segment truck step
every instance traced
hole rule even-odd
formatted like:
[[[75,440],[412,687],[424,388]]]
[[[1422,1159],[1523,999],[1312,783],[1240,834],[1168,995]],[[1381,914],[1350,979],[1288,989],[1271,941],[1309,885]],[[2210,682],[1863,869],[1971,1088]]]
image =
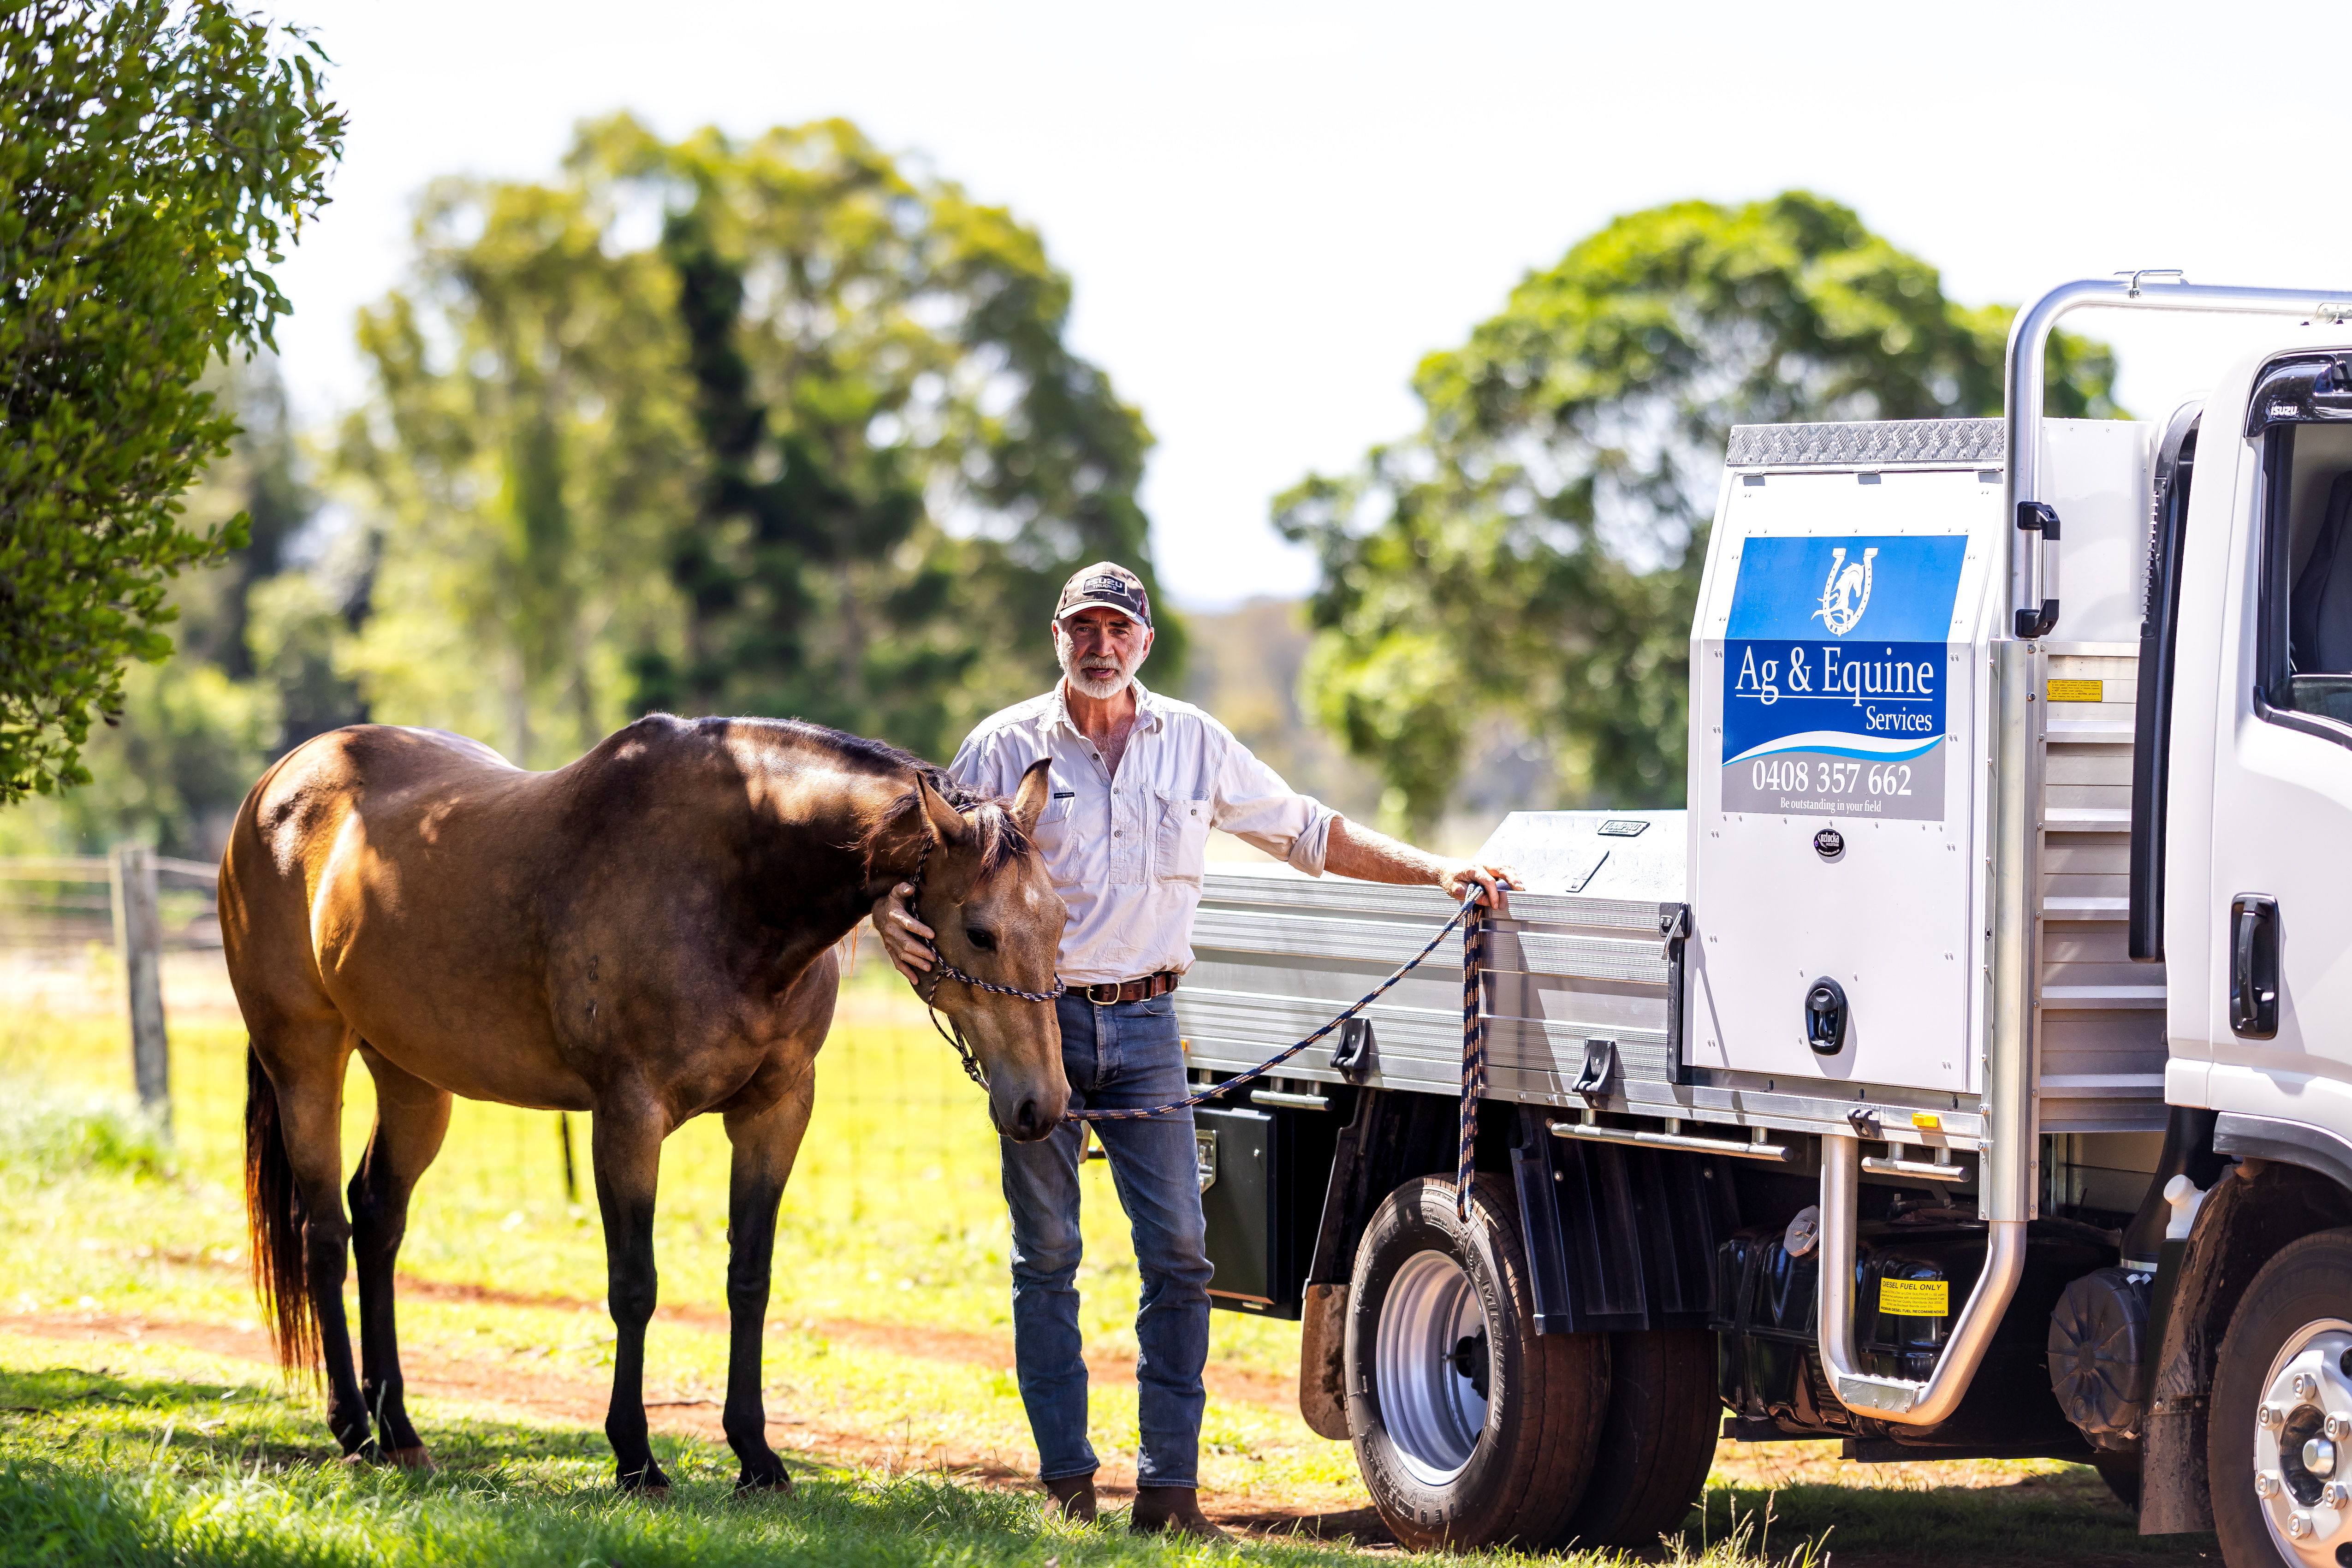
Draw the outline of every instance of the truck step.
[[[2164,985],[2045,985],[2040,990],[2040,1005],[2045,1009],[2104,1010],[2118,1008],[2162,1008],[2166,1004],[2167,991]]]
[[[2112,720],[2060,720],[2049,721],[2045,728],[2045,738],[2050,743],[2129,745],[2134,744],[2136,725],[2132,721]]]
[[[2128,918],[2129,899],[2124,896],[2060,897],[2045,898],[2041,913],[2045,921],[2122,921]]]
[[[2129,832],[2132,816],[2128,807],[2046,807],[2042,815],[2045,830],[2052,832],[2103,833]]]

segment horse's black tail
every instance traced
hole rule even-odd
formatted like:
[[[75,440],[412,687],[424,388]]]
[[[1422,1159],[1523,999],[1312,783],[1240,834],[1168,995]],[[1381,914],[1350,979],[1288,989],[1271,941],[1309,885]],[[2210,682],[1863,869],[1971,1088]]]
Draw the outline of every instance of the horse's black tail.
[[[255,1289],[268,1319],[278,1363],[285,1372],[316,1373],[321,1361],[317,1314],[305,1262],[301,1205],[287,1149],[275,1089],[257,1055],[249,1047],[245,1169],[251,1268]]]

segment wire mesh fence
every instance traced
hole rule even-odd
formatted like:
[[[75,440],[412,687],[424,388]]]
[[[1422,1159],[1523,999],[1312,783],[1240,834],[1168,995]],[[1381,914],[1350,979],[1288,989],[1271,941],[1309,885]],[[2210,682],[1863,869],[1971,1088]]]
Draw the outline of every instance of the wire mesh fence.
[[[92,943],[111,946],[119,940],[114,858],[106,856],[0,858],[0,947],[24,952],[78,953]],[[157,877],[163,942],[166,952],[218,949],[221,941],[215,906],[216,868],[209,863],[151,855]]]
[[[834,1027],[818,1059],[816,1106],[786,1194],[785,1216],[811,1227],[837,1225],[1002,1226],[994,1141],[982,1094],[963,1075],[868,933],[842,943],[844,983]],[[0,858],[0,1000],[16,1016],[15,1038],[46,1017],[71,1037],[76,1054],[112,1059],[99,1068],[103,1081],[134,1081],[118,858],[87,856]],[[170,1068],[176,1134],[194,1146],[233,1142],[241,1129],[243,1031],[222,958],[213,865],[148,855],[155,875],[164,1026],[178,1047]],[[524,1215],[594,1208],[590,1116],[461,1100],[427,1191]],[[665,1146],[664,1188],[723,1194],[730,1155],[719,1118],[693,1119]],[[347,1167],[360,1157],[373,1116],[372,1085],[356,1061],[349,1077],[345,1119]]]

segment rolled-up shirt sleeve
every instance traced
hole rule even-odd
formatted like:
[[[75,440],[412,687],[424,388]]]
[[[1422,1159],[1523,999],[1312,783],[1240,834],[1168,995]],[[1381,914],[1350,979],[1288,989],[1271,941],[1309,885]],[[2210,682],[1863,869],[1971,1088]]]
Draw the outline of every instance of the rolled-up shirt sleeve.
[[[1223,752],[1215,767],[1212,825],[1314,877],[1323,875],[1330,823],[1337,814],[1315,798],[1296,792],[1272,769],[1219,725],[1212,729]]]
[[[987,795],[1003,794],[994,778],[993,752],[999,749],[992,744],[992,737],[984,738],[977,731],[966,739],[946,770],[950,780],[962,788]]]

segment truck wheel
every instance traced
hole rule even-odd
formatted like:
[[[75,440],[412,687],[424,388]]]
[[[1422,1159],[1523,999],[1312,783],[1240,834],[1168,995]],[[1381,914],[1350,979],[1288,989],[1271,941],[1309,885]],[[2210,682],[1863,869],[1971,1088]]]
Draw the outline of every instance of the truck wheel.
[[[1720,1406],[1716,1389],[1715,1337],[1706,1331],[1684,1329],[1610,1333],[1610,1394],[1593,1468],[1583,1498],[1553,1542],[1559,1547],[1647,1549],[1682,1524],[1702,1494],[1716,1448]]]
[[[2352,1547],[2352,1228],[2305,1236],[2284,1248],[2257,1272],[2234,1314],[2221,1348],[2209,1422],[2209,1485],[2216,1529],[2228,1568],[2336,1568],[2338,1548]]]
[[[1348,1418],[1360,1471],[1383,1521],[1407,1549],[1474,1548],[1512,1542],[1538,1547],[1550,1541],[1583,1493],[1601,1429],[1609,1377],[1602,1336],[1537,1334],[1516,1194],[1504,1179],[1479,1175],[1466,1223],[1456,1217],[1456,1186],[1439,1178],[1410,1181],[1384,1199],[1368,1226],[1355,1259],[1344,1348]]]

